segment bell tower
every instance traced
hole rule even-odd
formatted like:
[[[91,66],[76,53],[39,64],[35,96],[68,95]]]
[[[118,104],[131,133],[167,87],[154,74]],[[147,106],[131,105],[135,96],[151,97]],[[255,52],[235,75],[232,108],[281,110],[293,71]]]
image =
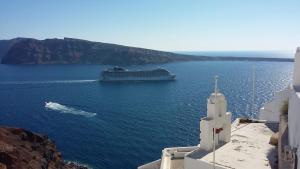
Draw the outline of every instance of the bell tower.
[[[222,142],[228,142],[230,141],[231,133],[231,113],[227,111],[227,101],[224,95],[218,91],[217,86],[217,79],[216,81],[215,92],[211,94],[207,100],[207,117],[202,118],[200,121],[200,148],[201,148],[207,151],[211,151],[212,150],[214,145],[213,140],[215,140],[215,145],[217,145]]]

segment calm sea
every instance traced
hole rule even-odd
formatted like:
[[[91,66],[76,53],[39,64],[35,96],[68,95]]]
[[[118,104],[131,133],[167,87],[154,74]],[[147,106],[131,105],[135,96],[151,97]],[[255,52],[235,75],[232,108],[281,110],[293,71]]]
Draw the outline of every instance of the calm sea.
[[[228,56],[235,57],[255,57],[274,58],[294,58],[294,51],[177,51],[176,53],[193,55],[206,56],[211,56],[228,57]]]
[[[238,117],[256,117],[259,108],[265,102],[269,101],[276,91],[284,89],[290,83],[293,69],[293,63],[274,62],[252,62],[207,61],[203,62],[185,62],[160,65],[134,66],[128,67],[130,69],[148,69],[162,66],[178,76],[175,82],[152,82],[110,83],[102,84],[97,81],[100,71],[108,66],[90,65],[26,65],[22,66],[8,65],[0,65],[0,125],[5,125],[21,127],[40,133],[47,134],[54,140],[65,159],[87,164],[94,168],[105,169],[133,169],[140,165],[160,158],[162,148],[166,147],[195,145],[199,143],[199,118],[206,116],[206,104],[207,98],[213,90],[213,76],[217,74],[220,78],[219,88],[227,97],[229,110],[233,113],[233,120]],[[254,65],[256,73],[255,112],[252,111],[252,69]]]

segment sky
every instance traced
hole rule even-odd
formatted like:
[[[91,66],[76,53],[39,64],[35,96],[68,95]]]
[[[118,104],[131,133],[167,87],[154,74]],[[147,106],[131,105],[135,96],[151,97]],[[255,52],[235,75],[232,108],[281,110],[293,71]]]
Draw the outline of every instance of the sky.
[[[0,5],[0,39],[9,39],[17,37],[27,37],[40,39],[69,37],[101,42],[112,43],[145,48],[169,51],[214,51],[271,50],[294,51],[296,46],[300,46],[300,0],[181,0],[1,0]]]

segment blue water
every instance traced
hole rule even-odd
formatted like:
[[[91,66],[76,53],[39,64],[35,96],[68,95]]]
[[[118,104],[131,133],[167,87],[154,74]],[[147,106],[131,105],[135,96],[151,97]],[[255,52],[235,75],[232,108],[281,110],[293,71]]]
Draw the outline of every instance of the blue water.
[[[26,65],[22,66],[6,65],[0,65],[0,124],[5,125],[21,127],[40,133],[46,134],[54,140],[65,159],[87,164],[94,168],[121,169],[133,169],[142,164],[160,158],[163,147],[195,145],[199,143],[199,118],[206,116],[206,100],[213,89],[213,75],[218,74],[220,78],[220,89],[227,97],[229,110],[233,112],[233,119],[240,116],[255,117],[260,106],[265,102],[269,101],[275,92],[284,88],[290,83],[293,69],[293,63],[274,62],[252,62],[206,61],[204,62],[185,62],[160,65],[136,66],[127,67],[131,69],[144,69],[162,66],[178,76],[175,82],[156,82],[110,83],[102,84],[96,81],[101,70],[108,66],[90,65]],[[251,112],[252,88],[252,68],[254,64],[256,68],[256,87],[255,112]]]
[[[227,57],[254,57],[273,58],[294,58],[294,51],[177,51],[176,53],[193,55],[200,56],[210,56]]]

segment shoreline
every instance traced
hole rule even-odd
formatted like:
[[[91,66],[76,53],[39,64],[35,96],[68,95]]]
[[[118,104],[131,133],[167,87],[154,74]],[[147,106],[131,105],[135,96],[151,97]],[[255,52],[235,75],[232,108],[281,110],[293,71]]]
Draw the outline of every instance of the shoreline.
[[[41,135],[22,128],[18,128],[5,126],[0,126],[0,168],[18,169],[21,168],[37,168],[60,169],[90,169],[87,165],[80,164],[76,162],[70,161],[64,161],[63,156],[61,152],[57,150],[56,145],[53,141],[49,139],[47,135]]]
[[[41,63],[0,63],[0,65],[108,65],[106,66],[113,65],[128,66],[132,66],[137,65],[135,66],[146,65],[150,65],[163,64],[183,62],[194,62],[213,61],[234,61],[249,62],[253,61],[254,62],[294,62],[294,59],[292,58],[269,58],[249,57],[217,57],[219,56],[214,57],[208,56],[209,57],[197,56],[191,56],[196,58],[188,60],[178,60],[167,62],[150,63],[138,64],[112,64],[92,63],[71,63],[61,62]]]

